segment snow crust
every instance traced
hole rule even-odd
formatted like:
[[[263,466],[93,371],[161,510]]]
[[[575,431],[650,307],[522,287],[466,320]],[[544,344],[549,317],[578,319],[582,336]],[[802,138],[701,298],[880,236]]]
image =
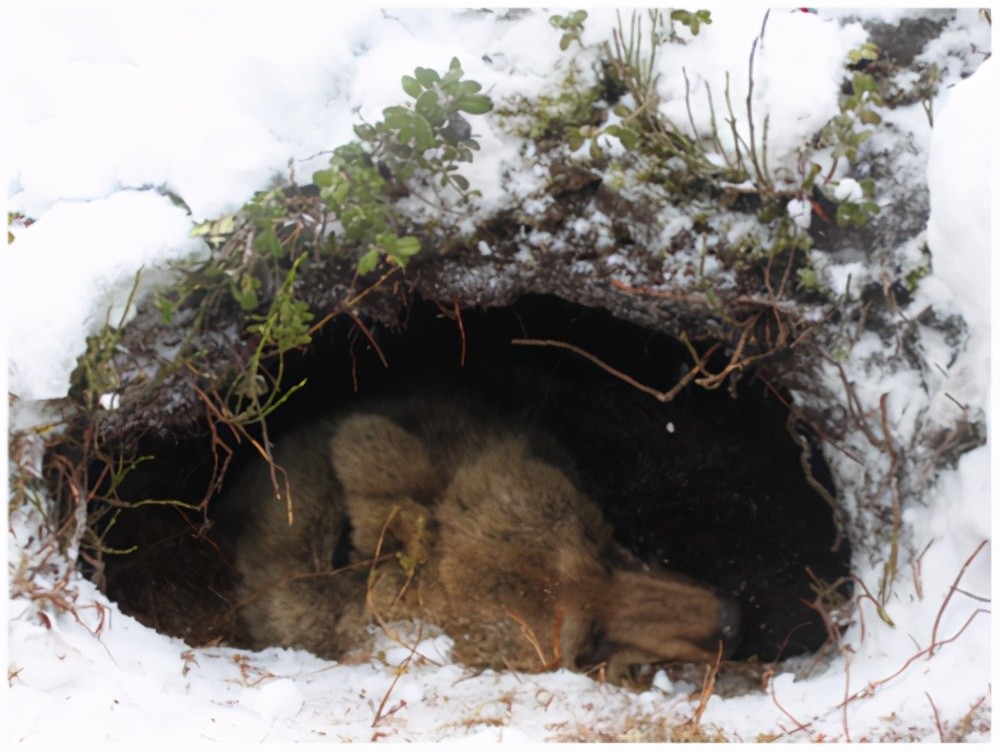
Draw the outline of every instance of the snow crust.
[[[164,265],[165,261],[206,251],[202,242],[186,237],[192,224],[184,211],[157,193],[125,190],[85,202],[58,200],[34,224],[18,233],[16,251],[10,256],[5,275],[10,284],[5,295],[11,336],[9,346],[11,391],[23,399],[48,399],[66,395],[70,376],[86,336],[99,330],[106,321],[116,324],[121,320],[137,272],[141,270],[139,294],[168,279]]]
[[[76,355],[109,314],[116,321],[139,268],[146,288],[165,275],[167,262],[204,251],[187,233],[194,222],[232,209],[291,165],[303,177],[326,161],[320,153],[349,139],[352,125],[401,100],[399,77],[419,65],[443,69],[454,55],[496,100],[515,94],[531,96],[560,82],[559,34],[541,11],[509,19],[463,11],[376,11],[339,4],[242,4],[208,3],[65,5],[23,2],[7,9],[2,40],[6,110],[3,133],[10,208],[36,221],[11,227],[16,238],[2,262],[10,392],[20,399],[12,428],[29,429],[47,418],[37,401],[64,396]],[[8,715],[4,725],[9,739],[47,745],[87,742],[461,740],[514,742],[585,738],[638,739],[693,713],[695,685],[658,678],[648,692],[636,694],[565,672],[533,676],[472,672],[451,663],[447,637],[424,635],[417,658],[376,634],[371,661],[340,665],[292,650],[195,649],[151,631],[119,611],[87,581],[70,576],[77,617],[14,589],[8,603]],[[902,525],[910,548],[923,556],[903,559],[888,607],[892,628],[862,599],[860,619],[845,637],[851,654],[801,680],[788,671],[773,678],[768,693],[710,701],[702,719],[737,741],[786,732],[797,739],[936,738],[935,712],[952,729],[982,696],[989,715],[994,638],[988,600],[993,589],[990,566],[992,537],[990,446],[966,453],[921,503],[907,506]],[[925,418],[947,427],[968,409],[989,410],[993,225],[998,69],[992,58],[961,83],[951,53],[982,33],[973,10],[966,10],[925,53],[947,75],[935,105],[935,127],[898,115],[899,136],[928,157],[931,216],[925,236],[933,257],[933,273],[921,281],[910,309],[959,313],[969,328],[959,352],[929,332],[923,343],[940,373],[926,384],[912,371],[865,373],[864,362],[885,348],[875,339],[858,343],[849,365],[865,405],[890,392],[890,423],[905,437]],[[763,47],[757,51],[753,100],[759,128],[770,114],[769,145],[776,164],[789,164],[798,146],[835,112],[845,53],[866,39],[859,23],[841,21],[870,11],[801,13],[785,8],[772,11]],[[708,129],[707,81],[719,112],[726,71],[731,71],[734,103],[747,97],[747,60],[765,11],[758,6],[728,5],[713,11],[713,24],[659,61],[669,117],[686,128],[684,71],[691,85],[695,128]],[[517,143],[487,119],[475,119],[483,150],[470,177],[484,192],[484,211],[531,192],[545,177],[523,168]],[[11,583],[37,553],[40,518],[29,508],[11,512],[7,556]],[[859,581],[874,585],[881,575],[884,551],[860,551],[853,566]],[[863,483],[862,470],[844,458],[830,458],[846,494]],[[608,37],[615,13],[594,8],[584,41]],[[856,262],[825,267],[831,281],[872,272]],[[192,214],[152,189],[160,186],[183,198]],[[870,13],[891,22],[907,12],[892,9]],[[912,656],[955,634],[932,655]],[[846,695],[861,692],[863,697],[839,708]]]

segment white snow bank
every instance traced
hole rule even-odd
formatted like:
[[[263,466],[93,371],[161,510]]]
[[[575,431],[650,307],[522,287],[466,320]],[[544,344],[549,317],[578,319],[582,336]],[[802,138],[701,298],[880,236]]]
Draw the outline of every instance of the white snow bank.
[[[183,210],[173,205],[168,198],[152,192],[124,191],[88,202],[58,201],[35,223],[17,232],[5,269],[9,341],[9,390],[22,399],[47,399],[65,396],[77,357],[83,350],[86,336],[99,330],[108,319],[115,326],[121,318],[136,271],[145,266],[141,279],[143,291],[164,280],[164,261],[192,254],[204,248],[202,241],[188,238],[190,222]]]
[[[954,414],[957,408],[955,402],[989,409],[988,378],[991,359],[990,346],[993,261],[990,241],[996,237],[996,228],[989,220],[996,201],[996,141],[1000,110],[997,94],[1000,89],[1000,70],[995,59],[990,57],[971,77],[952,88],[935,123],[928,166],[928,181],[930,188],[930,216],[927,229],[927,241],[932,254],[934,278],[943,283],[951,294],[948,304],[958,311],[969,325],[969,335],[965,350],[948,369],[948,378],[932,399],[937,413]],[[989,520],[988,507],[984,519]]]
[[[350,83],[356,73],[355,45],[362,44],[379,12],[356,6],[287,5],[178,2],[166,4],[116,2],[99,4],[14,3],[6,18],[4,65],[22,72],[10,79],[10,112],[14,115],[4,142],[14,146],[16,191],[11,206],[36,217],[58,198],[92,199],[129,187],[165,185],[185,200],[199,220],[233,209],[295,157],[302,157],[346,140],[351,135],[348,111]]]
[[[989,326],[991,279],[991,224],[989,220],[993,206],[992,179],[995,174],[997,127],[1000,122],[1000,103],[996,94],[1000,89],[1000,72],[996,59],[992,57],[983,63],[974,75],[954,87],[935,119],[927,170],[931,211],[927,231],[927,241],[933,255],[935,275],[950,288],[963,315],[973,330],[988,332]]]

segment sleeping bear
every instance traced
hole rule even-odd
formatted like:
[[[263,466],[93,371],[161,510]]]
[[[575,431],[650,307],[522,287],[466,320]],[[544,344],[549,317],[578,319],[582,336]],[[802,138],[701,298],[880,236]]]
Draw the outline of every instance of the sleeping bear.
[[[454,640],[454,658],[468,666],[533,671],[557,668],[601,672],[610,682],[621,683],[633,665],[668,661],[709,662],[732,651],[739,637],[739,609],[735,602],[684,576],[645,565],[612,540],[612,530],[596,503],[583,493],[573,461],[549,435],[505,422],[449,396],[383,402],[301,426],[281,437],[273,448],[274,469],[261,461],[240,475],[226,496],[242,527],[235,544],[235,564],[241,575],[240,641],[251,647],[280,646],[303,648],[323,657],[340,658],[369,640],[368,625],[415,618],[437,625]]]

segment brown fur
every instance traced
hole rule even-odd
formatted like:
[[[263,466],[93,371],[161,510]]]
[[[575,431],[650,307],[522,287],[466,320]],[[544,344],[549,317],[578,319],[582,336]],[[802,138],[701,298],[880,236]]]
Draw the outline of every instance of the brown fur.
[[[276,447],[275,458],[289,476],[295,521],[289,526],[284,503],[277,501],[262,469],[244,475],[233,492],[247,523],[237,545],[237,565],[243,574],[246,604],[242,611],[249,644],[303,647],[325,657],[338,657],[362,642],[371,621],[421,617],[442,627],[455,641],[455,657],[468,665],[526,670],[560,666],[581,670],[604,662],[611,681],[621,681],[630,664],[669,660],[712,661],[722,641],[729,643],[737,630],[735,610],[708,589],[669,573],[648,571],[611,540],[611,531],[596,505],[581,492],[561,451],[544,438],[498,428],[449,403],[414,401],[398,407],[319,423],[288,436]],[[352,567],[334,571],[334,551],[345,521],[350,521]],[[376,553],[389,560],[371,568]]]

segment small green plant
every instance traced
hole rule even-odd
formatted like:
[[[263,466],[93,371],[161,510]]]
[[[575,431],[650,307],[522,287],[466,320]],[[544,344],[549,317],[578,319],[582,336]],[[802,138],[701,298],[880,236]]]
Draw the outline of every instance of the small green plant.
[[[884,105],[876,80],[870,74],[857,72],[851,78],[851,93],[841,102],[840,113],[829,120],[819,133],[815,143],[817,147],[831,147],[832,163],[821,185],[829,185],[842,159],[856,163],[860,146],[872,136],[873,131],[865,126],[879,125],[882,121],[881,115],[872,108]],[[836,223],[841,226],[863,227],[879,212],[875,199],[875,182],[867,178],[859,182],[862,196],[834,194],[837,201]],[[811,189],[820,169],[814,162],[803,183],[805,189]]]
[[[933,128],[934,123],[933,112],[933,101],[938,91],[940,80],[940,70],[937,63],[931,63],[921,74],[916,89],[920,99],[921,105],[928,119],[929,126]]]
[[[381,254],[383,254],[393,262],[400,267],[404,267],[412,256],[419,252],[420,248],[419,240],[411,236],[400,238],[393,234],[385,234],[376,236],[374,245],[358,260],[358,274],[368,274],[376,268]]]
[[[910,270],[906,275],[904,279],[904,284],[909,292],[915,292],[921,280],[931,273],[931,268],[929,263],[923,263]]]
[[[804,267],[797,270],[796,273],[798,280],[798,289],[803,291],[818,292],[825,290],[825,287],[815,269],[808,267]]]
[[[857,182],[861,189],[861,196],[848,196],[841,199],[836,212],[836,223],[842,227],[864,227],[878,213],[879,207],[874,200],[875,188],[874,180],[864,179]]]
[[[841,104],[841,112],[830,120],[819,133],[818,146],[832,146],[833,164],[828,174],[832,176],[840,159],[844,158],[852,162],[856,161],[859,146],[873,134],[871,130],[859,127],[863,125],[877,125],[881,123],[881,117],[872,107],[884,104],[878,93],[877,83],[872,76],[864,73],[855,73],[851,81],[852,92]]]
[[[860,46],[849,51],[847,59],[849,65],[853,66],[857,66],[867,62],[873,62],[879,60],[880,52],[878,46],[870,41],[866,41]]]
[[[879,93],[878,84],[874,77],[868,74],[858,72],[853,75],[851,82],[852,93],[841,104],[842,113],[853,112],[854,116],[862,123],[868,125],[879,125],[882,121],[881,116],[873,110],[872,106],[880,106],[885,105]]]
[[[381,253],[386,253],[383,243],[396,236],[393,231],[395,219],[386,179],[382,177],[370,154],[361,144],[352,143],[336,148],[330,161],[330,168],[313,173],[313,182],[318,186],[327,211],[340,223],[341,232],[328,240],[328,247],[334,248],[359,249],[363,260],[374,254],[375,263],[369,265],[367,261],[359,261],[359,272],[366,273],[374,268]]]
[[[602,102],[602,93],[598,86],[581,84],[581,70],[576,60],[570,60],[564,75],[555,90],[539,94],[531,99],[516,95],[498,108],[497,112],[501,126],[507,130],[532,142],[544,151],[566,144],[575,151],[598,132],[606,109]]]
[[[584,10],[577,10],[566,16],[558,15],[554,15],[549,18],[549,23],[555,28],[564,31],[559,43],[560,50],[566,51],[572,43],[575,41],[582,46],[581,36],[588,13]]]
[[[711,12],[707,10],[702,9],[693,12],[685,10],[671,10],[670,17],[671,22],[676,22],[688,28],[693,35],[697,36],[702,25],[706,25],[711,24]]]
[[[481,195],[459,171],[462,164],[471,163],[479,145],[465,116],[485,114],[493,109],[492,100],[481,92],[482,86],[477,81],[465,80],[459,59],[453,58],[447,71],[441,74],[429,68],[417,67],[412,75],[402,76],[401,87],[415,101],[403,106],[392,106],[383,110],[383,119],[373,124],[363,123],[354,128],[359,141],[334,149],[329,168],[315,172],[313,178],[328,211],[341,225],[342,233],[331,241],[331,246],[359,249],[358,271],[363,274],[374,271],[383,256],[402,268],[419,250],[419,240],[413,236],[396,234],[395,227],[399,223],[393,204],[395,199],[426,188],[433,192],[450,187],[458,191],[461,203]]]
[[[354,255],[361,275],[374,271],[383,258],[402,268],[421,248],[417,237],[400,233],[397,228],[406,224],[395,207],[396,200],[428,186],[434,191],[449,187],[456,189],[462,203],[480,195],[458,171],[462,163],[470,163],[479,146],[465,117],[491,111],[492,102],[478,82],[466,80],[459,61],[454,57],[444,74],[420,66],[401,80],[402,88],[414,101],[405,105],[385,108],[381,122],[355,126],[358,140],[334,148],[327,168],[313,173],[313,183],[319,195],[279,188],[258,192],[238,213],[199,223],[190,234],[204,239],[213,253],[208,261],[184,267],[182,279],[171,294],[159,294],[156,303],[167,322],[184,302],[196,295],[200,301],[198,321],[205,309],[221,304],[224,293],[250,316],[273,291],[285,289],[281,279],[305,252],[317,257],[333,252]],[[298,314],[288,307],[271,311],[293,322]],[[266,327],[257,334],[282,332],[284,323],[275,321],[276,331]],[[279,352],[290,341],[277,336]]]
[[[374,124],[362,124],[355,127],[355,133],[367,147],[372,162],[378,165],[396,181],[408,181],[416,178],[435,179],[441,187],[453,186],[464,194],[469,190],[469,182],[457,172],[461,163],[469,163],[480,146],[472,136],[472,127],[462,114],[479,115],[491,112],[493,105],[489,96],[480,93],[482,86],[477,81],[463,80],[464,72],[458,59],[453,58],[447,71],[442,74],[428,68],[416,67],[413,76],[402,76],[402,89],[416,101],[411,105],[390,107],[383,110],[383,120]]]
[[[284,355],[289,351],[309,344],[311,340],[309,325],[314,317],[307,304],[295,297],[294,286],[301,264],[307,258],[304,254],[296,259],[275,294],[265,314],[250,314],[247,333],[256,337],[256,346],[247,366],[231,385],[227,403],[233,406],[233,421],[240,425],[261,421],[305,384],[305,380],[286,389],[282,389],[284,370]],[[276,371],[273,376],[264,366],[266,360],[276,359]]]
[[[202,237],[212,250],[218,250],[235,231],[237,219],[235,215],[230,214],[214,219],[206,220],[194,226],[189,233],[192,237]]]
[[[683,179],[671,181],[675,186],[691,182],[688,177],[695,176],[695,181],[715,178],[729,169],[716,166],[708,159],[696,133],[693,138],[662,114],[659,109],[660,96],[657,90],[658,74],[657,58],[664,45],[678,39],[672,29],[674,21],[687,25],[695,34],[702,24],[710,23],[710,12],[675,11],[668,17],[661,11],[653,9],[646,12],[645,25],[642,13],[633,12],[627,30],[619,14],[617,28],[613,30],[612,45],[604,44],[605,54],[617,76],[631,97],[631,103],[619,102],[612,110],[620,121],[608,125],[599,133],[617,139],[628,152],[651,159],[658,172],[661,166],[678,163],[686,175]],[[595,136],[592,154],[599,155],[600,149]]]
[[[915,261],[913,265],[903,269],[904,276],[902,281],[906,289],[911,293],[915,292],[923,279],[931,273],[933,268],[932,257],[929,247],[925,241],[920,245],[919,250],[920,256],[919,261]]]
[[[86,337],[86,351],[78,360],[78,364],[70,380],[81,389],[80,396],[85,407],[88,411],[97,409],[104,395],[115,393],[120,387],[121,381],[114,357],[117,353],[129,312],[133,305],[138,290],[142,272],[142,267],[136,273],[125,305],[117,325],[111,324],[111,314],[113,306],[109,306],[103,326],[97,333]]]

